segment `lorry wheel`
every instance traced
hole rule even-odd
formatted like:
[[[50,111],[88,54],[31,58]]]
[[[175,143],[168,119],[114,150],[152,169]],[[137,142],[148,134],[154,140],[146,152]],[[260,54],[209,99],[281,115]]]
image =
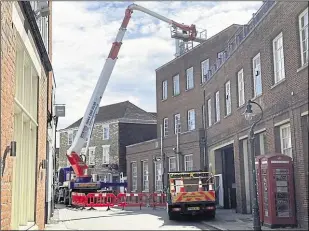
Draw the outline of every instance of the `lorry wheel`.
[[[176,215],[172,213],[168,213],[169,219],[170,220],[176,220],[177,219],[177,215]]]
[[[66,188],[64,191],[64,205],[69,205],[69,198],[70,194],[68,190]]]
[[[216,212],[214,211],[209,214],[209,218],[214,219],[215,219]]]

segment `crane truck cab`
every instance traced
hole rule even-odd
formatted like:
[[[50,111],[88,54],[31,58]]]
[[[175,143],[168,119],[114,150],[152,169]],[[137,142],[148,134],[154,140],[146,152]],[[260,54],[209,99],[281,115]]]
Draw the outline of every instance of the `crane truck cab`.
[[[168,175],[167,200],[167,212],[170,220],[175,220],[182,215],[201,215],[205,218],[215,218],[216,210],[216,205],[214,183],[214,178],[213,174],[209,172],[195,171],[191,171],[187,172],[169,172]]]

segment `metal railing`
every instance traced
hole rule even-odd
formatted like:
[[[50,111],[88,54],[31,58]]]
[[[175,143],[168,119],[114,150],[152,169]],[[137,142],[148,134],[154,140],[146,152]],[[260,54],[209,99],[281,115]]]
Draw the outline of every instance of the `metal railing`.
[[[238,29],[230,39],[226,48],[224,49],[222,58],[217,58],[215,63],[209,68],[208,73],[205,74],[203,84],[204,84],[210,80],[213,76],[220,68],[232,55],[237,49],[244,40],[250,35],[252,31],[254,31],[257,25],[261,22],[265,15],[267,15],[276,2],[277,1],[272,1],[266,0],[256,13],[253,14],[253,16],[249,22]]]

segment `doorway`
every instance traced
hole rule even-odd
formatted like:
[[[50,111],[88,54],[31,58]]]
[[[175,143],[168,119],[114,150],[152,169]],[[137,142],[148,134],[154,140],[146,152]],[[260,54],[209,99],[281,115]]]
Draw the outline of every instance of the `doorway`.
[[[233,145],[229,145],[221,149],[222,170],[223,195],[223,199],[224,209],[236,209],[236,189],[235,176],[234,155]]]

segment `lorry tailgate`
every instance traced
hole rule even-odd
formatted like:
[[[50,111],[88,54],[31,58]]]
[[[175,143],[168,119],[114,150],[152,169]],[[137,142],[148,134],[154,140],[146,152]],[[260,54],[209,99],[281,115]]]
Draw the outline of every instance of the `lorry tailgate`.
[[[185,202],[191,202],[208,201],[215,201],[215,192],[213,191],[204,191],[198,192],[198,191],[196,192],[179,192],[174,195],[172,195],[172,203]]]

